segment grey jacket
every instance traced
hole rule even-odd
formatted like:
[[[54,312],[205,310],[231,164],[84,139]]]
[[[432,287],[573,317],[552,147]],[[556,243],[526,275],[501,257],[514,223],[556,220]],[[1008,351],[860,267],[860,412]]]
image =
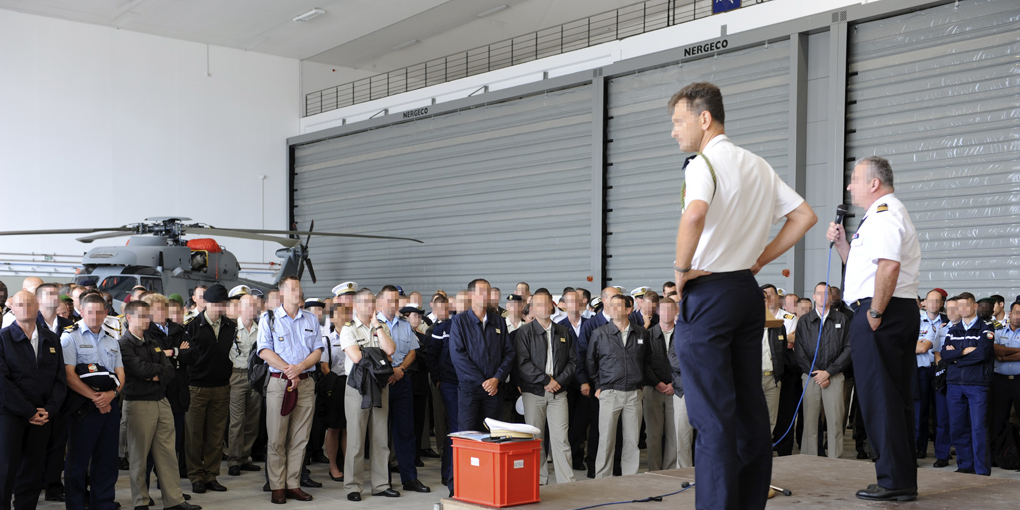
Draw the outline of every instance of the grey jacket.
[[[676,348],[677,346],[676,330],[674,327],[674,335],[671,348],[667,349],[667,354],[671,370],[674,395],[679,398],[684,397],[684,392],[679,361]]]
[[[835,310],[830,310],[826,318],[822,332],[819,352],[813,371],[823,370],[832,375],[841,373],[847,369],[851,362],[849,339],[849,317]],[[795,348],[798,364],[804,374],[810,375],[812,359],[814,359],[821,319],[816,310],[813,309],[799,319],[796,331]]]
[[[516,353],[514,366],[516,374],[516,379],[521,391],[541,396],[545,395],[545,387],[550,381],[549,375],[546,374],[547,350],[545,331],[536,319],[515,331],[514,349]],[[561,386],[561,393],[573,381],[578,363],[575,341],[571,331],[561,324],[552,323],[553,377]]]

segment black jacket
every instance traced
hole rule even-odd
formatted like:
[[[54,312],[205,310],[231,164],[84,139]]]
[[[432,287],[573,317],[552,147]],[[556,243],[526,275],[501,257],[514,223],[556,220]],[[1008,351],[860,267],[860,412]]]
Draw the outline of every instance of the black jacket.
[[[175,376],[175,371],[164,351],[159,344],[147,331],[142,339],[137,338],[129,331],[125,329],[123,335],[119,340],[126,381],[124,385],[123,398],[128,401],[159,401],[165,398],[167,388]],[[152,381],[156,376],[159,381]]]
[[[218,338],[212,327],[206,320],[205,312],[185,321],[183,326],[190,339],[190,347],[194,352],[192,361],[189,366],[190,386],[203,387],[219,387],[229,385],[232,372],[233,364],[229,358],[229,351],[233,347],[236,336],[236,322],[224,316],[221,317],[221,324]]]
[[[540,396],[545,396],[545,386],[551,381],[545,370],[547,359],[547,348],[545,330],[536,319],[515,331],[515,365],[516,379],[521,391]],[[562,387],[557,393],[564,391],[573,380],[578,364],[575,342],[569,328],[556,323],[551,323],[553,366],[553,377]]]
[[[27,421],[37,413],[37,408],[44,408],[53,417],[57,416],[67,393],[66,371],[59,337],[48,329],[42,321],[37,319],[36,324],[39,338],[38,345],[38,355],[32,350],[30,339],[16,322],[0,331],[0,414],[23,417]]]
[[[188,367],[194,357],[195,351],[191,349],[181,349],[181,345],[186,341],[190,342],[187,333],[180,324],[168,320],[166,324],[168,331],[167,336],[154,324],[150,324],[150,328],[145,334],[157,343],[162,350],[171,350],[174,354],[168,358],[175,371],[175,375],[166,389],[166,396],[171,407],[173,413],[180,413],[187,412],[190,406],[190,395]]]
[[[645,379],[645,367],[651,363],[651,356],[649,348],[649,332],[640,325],[630,324],[631,332],[625,347],[622,343],[621,333],[616,323],[608,323],[594,331],[588,347],[588,373],[593,389],[598,390],[611,389],[625,391],[639,390],[643,388]]]
[[[372,363],[370,358],[366,355],[364,349],[362,351],[362,357],[359,362],[352,365],[351,373],[348,375],[347,384],[362,395],[361,409],[367,409],[371,407],[382,407],[382,391],[387,387],[388,381],[388,376],[376,375],[376,364]],[[380,348],[368,347],[371,349],[378,349]]]
[[[851,364],[849,337],[849,317],[835,310],[830,310],[826,318],[822,332],[820,348],[813,370],[810,369],[818,341],[819,326],[821,319],[816,310],[812,310],[800,318],[797,325],[795,340],[795,350],[802,373],[810,376],[811,372],[823,370],[828,372],[830,376],[842,373]]]
[[[671,384],[673,381],[673,375],[667,350],[665,338],[661,324],[657,324],[649,329],[649,350],[651,362],[645,365],[645,386],[655,386],[659,383]],[[675,335],[675,328],[673,332]]]
[[[456,370],[450,356],[450,348],[449,335],[452,322],[448,320],[444,320],[435,324],[431,329],[431,339],[425,351],[426,363],[433,384],[446,383],[457,385],[459,382]]]
[[[677,338],[675,336],[672,340],[672,348],[667,349],[667,354],[671,370],[674,395],[680,398],[684,396],[680,365],[676,347]],[[674,335],[676,335],[676,330],[674,327]]]
[[[430,394],[430,390],[428,380],[428,369],[425,354],[430,342],[431,337],[416,330],[414,331],[419,343],[414,362],[408,367],[406,376],[411,377],[412,390],[412,394],[418,396],[422,396]]]
[[[773,373],[774,380],[779,385],[785,372],[787,359],[787,334],[785,326],[780,326],[776,328],[768,328],[770,352],[772,357]]]

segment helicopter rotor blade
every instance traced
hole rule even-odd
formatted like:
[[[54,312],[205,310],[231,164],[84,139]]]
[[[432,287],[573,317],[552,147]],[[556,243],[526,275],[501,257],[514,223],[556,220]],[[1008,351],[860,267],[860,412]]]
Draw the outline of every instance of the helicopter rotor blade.
[[[295,239],[265,235],[257,232],[231,229],[224,229],[208,227],[187,227],[185,230],[187,235],[205,234],[226,237],[240,238],[263,241],[275,242],[289,248],[299,244],[299,240]]]
[[[318,282],[317,281],[317,280],[311,260],[306,255],[305,260],[306,265],[307,263],[307,268],[311,279],[313,284]]]
[[[5,231],[0,232],[0,236],[29,235],[74,234],[90,234],[100,232],[110,232],[112,231],[133,233],[137,231],[137,227],[123,226],[118,227],[102,228],[66,229],[33,230]]]
[[[307,236],[304,244],[305,252],[307,253],[308,244],[310,240],[312,235],[312,231],[314,230],[314,219],[310,221],[310,226],[308,230],[309,234]]]
[[[136,231],[130,231],[126,232],[111,232],[76,238],[76,241],[82,242],[87,244],[97,240],[111,238],[129,236],[136,235],[139,233]]]
[[[424,241],[412,238],[389,236],[385,236],[361,234],[353,234],[326,232],[317,232],[290,230],[271,230],[249,229],[229,229],[230,231],[251,233],[284,235],[307,236],[343,237],[390,240],[399,240],[410,241],[424,245]]]

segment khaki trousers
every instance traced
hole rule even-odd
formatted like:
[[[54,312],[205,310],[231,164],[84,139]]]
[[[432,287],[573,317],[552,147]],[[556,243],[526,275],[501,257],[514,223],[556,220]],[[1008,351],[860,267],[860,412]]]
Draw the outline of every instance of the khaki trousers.
[[[258,434],[262,397],[252,389],[247,379],[247,369],[235,369],[230,380],[230,393],[228,439],[228,466],[238,466],[249,461],[250,454],[255,440]]]
[[[615,446],[617,421],[622,418],[622,433],[624,444],[622,449],[621,466],[622,475],[632,475],[638,473],[640,453],[638,447],[642,409],[641,390],[625,391],[608,389],[600,391],[599,400],[599,442],[596,460],[596,478],[607,478],[612,476],[612,463]]]
[[[677,456],[677,437],[673,417],[673,396],[661,393],[653,386],[645,386],[643,390],[643,412],[646,434],[648,470],[653,471],[676,468]]]
[[[186,433],[185,453],[189,479],[192,483],[199,482],[207,483],[215,480],[219,474],[223,451],[223,438],[229,415],[229,385],[217,387],[202,387],[190,386],[191,403],[185,417]]]
[[[824,409],[827,424],[828,440],[828,458],[839,458],[843,452],[843,428],[845,416],[844,385],[844,375],[840,373],[829,377],[830,385],[823,389],[806,375],[802,375],[802,382],[807,384],[803,405],[804,413],[804,426],[801,453],[808,455],[818,455],[818,424],[820,412]]]
[[[161,495],[164,508],[170,508],[184,502],[179,480],[179,469],[175,446],[176,435],[173,414],[167,399],[157,401],[123,401],[123,414],[126,418],[126,439],[130,464],[130,483],[134,508],[147,506],[150,498],[148,484],[146,483],[147,459],[151,453],[157,477],[161,482]]]
[[[527,424],[534,426],[543,431],[547,430],[546,424],[548,424],[549,438],[543,437],[543,452],[547,444],[552,455],[557,483],[565,483],[574,481],[574,477],[568,436],[569,410],[566,391],[555,394],[547,392],[541,397],[528,392],[522,392],[525,420]],[[548,483],[548,465],[543,456],[539,464],[540,483],[544,485]]]
[[[372,492],[378,493],[390,488],[389,477],[388,417],[389,405],[389,386],[384,387],[381,394],[382,408],[361,409],[362,395],[348,384],[345,388],[345,412],[347,421],[348,439],[344,465],[345,489],[349,492],[361,492],[363,488],[366,434],[370,433],[371,446],[370,457]]]
[[[267,460],[266,464],[268,481],[272,490],[289,489],[299,489],[305,449],[310,435],[315,398],[314,381],[310,377],[300,381],[297,387],[298,394],[296,406],[288,416],[280,416],[288,379],[283,378],[270,377],[266,392]]]
[[[763,374],[762,381],[762,387],[765,397],[769,414],[770,426],[770,437],[776,426],[778,409],[781,387],[772,374],[766,375]]]
[[[681,396],[673,395],[673,422],[676,433],[677,457],[677,466],[680,468],[693,467],[693,428],[690,424],[687,411],[685,399]]]

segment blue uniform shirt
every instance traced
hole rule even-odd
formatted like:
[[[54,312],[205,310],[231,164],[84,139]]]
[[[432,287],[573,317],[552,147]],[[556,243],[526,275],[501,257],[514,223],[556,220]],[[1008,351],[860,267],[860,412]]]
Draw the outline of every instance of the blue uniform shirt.
[[[395,346],[395,351],[392,356],[392,362],[394,366],[400,366],[404,359],[411,350],[419,349],[420,345],[415,334],[408,321],[396,314],[392,321],[386,319],[386,317],[380,312],[377,316],[378,320],[384,323],[389,327],[391,338],[394,342]]]
[[[79,364],[99,364],[112,372],[117,368],[123,367],[122,359],[119,342],[101,328],[99,333],[94,333],[85,325],[84,321],[79,321],[72,329],[65,329],[61,337],[61,345],[65,365],[75,366]]]
[[[1004,346],[1014,348],[1020,348],[1020,329],[1011,329],[1007,323],[1006,327],[997,330],[997,338],[995,343]],[[1007,375],[1020,375],[1020,362],[1001,362],[996,360],[994,364],[994,372],[998,374]]]
[[[259,322],[257,349],[258,353],[267,348],[274,352],[287,364],[297,364],[302,362],[314,351],[322,351],[323,347],[318,318],[313,314],[300,309],[294,318],[289,317],[282,305],[274,310],[264,312]],[[270,330],[268,314],[275,314],[272,333]],[[270,365],[269,372],[276,373],[281,372]],[[314,370],[314,365],[304,371],[308,373]]]
[[[934,362],[934,347],[938,333],[938,328],[932,325],[931,322],[926,322],[922,320],[920,324],[918,343],[928,341],[932,343],[932,348],[924,353],[916,354],[918,368],[931,366]]]

